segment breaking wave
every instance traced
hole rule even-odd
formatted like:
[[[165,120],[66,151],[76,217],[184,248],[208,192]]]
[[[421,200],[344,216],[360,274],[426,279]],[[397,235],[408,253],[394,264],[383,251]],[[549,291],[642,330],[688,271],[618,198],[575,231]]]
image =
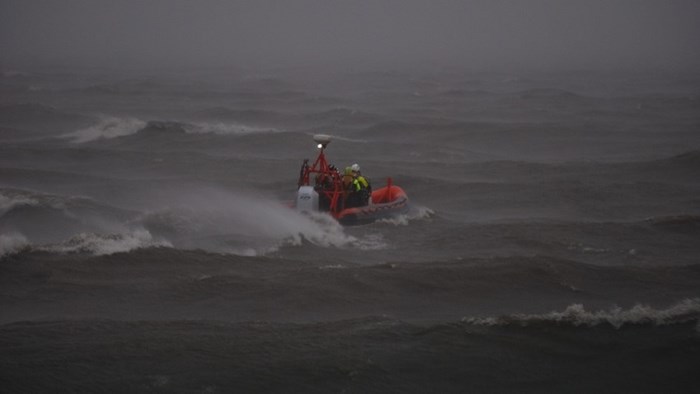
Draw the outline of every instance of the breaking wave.
[[[135,213],[107,205],[99,204],[90,198],[36,193],[31,191],[12,189],[0,189],[0,230],[4,233],[0,238],[0,256],[12,254],[27,249],[57,253],[90,253],[98,255],[129,251],[137,248],[156,246],[171,246],[163,239],[153,237],[151,233],[137,223],[129,223],[129,217]],[[70,234],[77,234],[66,240]]]
[[[98,140],[119,138],[145,132],[166,132],[171,131],[179,133],[198,134],[235,135],[242,135],[266,132],[278,132],[279,130],[272,128],[251,126],[239,123],[213,122],[202,122],[186,123],[175,121],[145,121],[131,117],[125,117],[101,116],[97,124],[76,131],[61,135],[61,138],[70,139],[72,143],[79,144]]]
[[[181,249],[202,249],[206,251],[251,256],[276,252],[282,247],[298,247],[310,244],[322,248],[349,248],[361,250],[376,250],[386,247],[381,234],[364,234],[357,237],[346,233],[344,227],[327,214],[302,215],[274,200],[216,189],[198,188],[173,195],[167,199],[157,198],[150,210],[130,210],[97,203],[90,198],[44,194],[14,189],[0,189],[0,229],[4,233],[16,233],[22,235],[3,238],[3,254],[11,253],[26,244],[32,245],[32,249],[58,253],[82,253],[107,254],[126,251],[141,247],[169,246]]]
[[[101,116],[99,122],[95,125],[69,133],[62,135],[61,138],[72,139],[72,143],[83,143],[103,139],[111,139],[134,134],[145,127],[147,123],[138,119],[129,117],[123,118],[108,116]]]
[[[627,310],[617,307],[607,311],[587,311],[582,304],[571,304],[562,312],[554,311],[544,314],[517,314],[498,317],[474,318],[464,318],[463,320],[466,324],[485,326],[536,326],[544,324],[549,324],[592,327],[605,324],[610,325],[618,329],[626,325],[653,325],[657,326],[691,322],[696,322],[700,332],[700,298],[694,298],[685,300],[666,309],[656,309],[647,305],[638,304]]]
[[[6,255],[10,255],[19,252],[23,250],[29,246],[29,242],[22,234],[16,233],[12,233],[8,234],[0,234],[0,259]]]
[[[0,189],[0,230],[4,227],[31,228],[40,229],[42,225],[48,230],[66,230],[71,224],[80,226],[89,231],[122,229],[116,223],[121,222],[134,213],[123,209],[108,205],[99,203],[91,198],[83,196],[70,196],[38,193],[30,191],[17,189]]]
[[[354,245],[361,247],[372,247],[369,245],[364,245],[356,237],[345,234],[343,227],[329,215],[319,213],[308,216],[300,215],[294,212],[300,219],[300,223],[299,231],[295,231],[291,228],[286,229],[290,232],[283,242],[293,246],[301,246],[304,240],[308,241],[315,245],[325,247],[345,247]]]
[[[169,247],[173,246],[167,240],[154,238],[147,230],[136,229],[126,233],[109,234],[83,233],[78,234],[65,241],[57,243],[33,245],[21,233],[13,233],[5,235],[0,235],[0,258],[26,251],[35,251],[62,254],[71,254],[76,253],[98,255],[108,255],[116,253],[127,252],[142,248],[157,247]]]
[[[70,208],[77,209],[93,208],[100,205],[96,202],[88,197],[80,196],[67,196],[52,194],[40,193],[19,189],[4,189],[0,188],[0,216],[19,207],[37,207],[55,209],[66,209]]]
[[[130,232],[117,234],[107,234],[81,233],[74,236],[68,240],[57,244],[37,246],[32,249],[36,250],[63,254],[70,253],[88,253],[96,255],[106,255],[123,252],[128,252],[137,249],[151,247],[170,247],[172,246],[168,241],[154,238],[149,231],[141,229],[137,229]]]
[[[38,200],[26,194],[16,193],[11,193],[8,191],[2,191],[0,194],[0,216],[16,207],[21,206],[35,206],[39,204]]]

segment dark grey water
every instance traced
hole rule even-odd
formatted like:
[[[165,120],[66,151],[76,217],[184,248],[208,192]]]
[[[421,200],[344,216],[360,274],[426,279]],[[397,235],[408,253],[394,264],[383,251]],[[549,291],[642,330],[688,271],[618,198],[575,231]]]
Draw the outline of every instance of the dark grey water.
[[[304,76],[298,73],[241,74],[227,70],[149,75],[47,69],[40,72],[3,72],[0,89],[0,386],[9,392],[96,391],[160,392],[302,391],[335,392],[492,392],[689,391],[699,383],[696,371],[700,361],[700,75],[641,74],[637,75],[590,74],[528,75],[393,72]],[[334,135],[326,155],[338,167],[357,162],[376,187],[390,177],[409,194],[410,214],[368,225],[344,228],[326,216],[305,217],[289,209],[302,159],[315,157],[314,132]]]

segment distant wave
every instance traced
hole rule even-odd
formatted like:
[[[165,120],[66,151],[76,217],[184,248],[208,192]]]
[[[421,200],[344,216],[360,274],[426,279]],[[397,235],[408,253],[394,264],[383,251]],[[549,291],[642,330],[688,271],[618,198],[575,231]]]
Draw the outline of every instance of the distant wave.
[[[81,115],[62,111],[54,107],[36,103],[31,102],[27,103],[16,103],[0,105],[0,122],[12,125],[26,125],[28,124],[35,125],[39,124],[44,125],[54,123],[68,124],[85,124],[89,119]],[[51,126],[56,127],[54,124]]]
[[[342,107],[337,107],[332,109],[320,112],[308,114],[305,119],[316,121],[332,122],[346,124],[367,124],[380,121],[382,117],[376,114],[359,110],[357,109]]]
[[[135,118],[128,117],[124,118],[108,116],[102,116],[96,125],[62,135],[62,138],[70,139],[74,143],[84,143],[104,139],[113,139],[141,133],[180,133],[199,134],[240,135],[263,132],[277,132],[277,129],[252,126],[236,123],[214,122],[202,122],[188,123],[173,121],[145,121]]]
[[[38,193],[24,190],[14,189],[0,189],[0,218],[5,219],[15,211],[22,210],[25,212],[32,210],[36,211],[45,210],[54,210],[63,211],[72,216],[83,210],[92,210],[99,209],[98,204],[86,197],[70,196],[63,196]],[[72,210],[72,213],[67,212]],[[23,220],[23,218],[18,219]]]
[[[18,103],[16,104],[8,104],[0,105],[0,119],[4,119],[8,118],[17,119],[23,118],[47,116],[56,114],[57,110],[53,107],[36,103]]]
[[[539,89],[531,89],[520,92],[519,97],[525,99],[580,99],[585,98],[577,93],[561,89],[551,88],[541,88]]]
[[[661,160],[677,164],[696,167],[700,167],[700,150],[691,150],[667,159],[663,159]]]
[[[130,79],[124,81],[112,83],[98,84],[94,84],[78,90],[87,93],[93,93],[113,95],[127,94],[136,95],[147,93],[154,93],[167,87],[163,84],[151,79]]]
[[[35,206],[39,204],[39,201],[35,198],[29,195],[28,193],[14,192],[7,190],[3,190],[5,191],[0,191],[0,216],[18,206],[25,206],[23,205]]]
[[[0,71],[0,76],[3,78],[21,78],[28,77],[32,74],[29,74],[28,72],[16,70],[4,70]]]
[[[492,93],[487,91],[479,89],[475,90],[455,89],[452,89],[439,93],[440,96],[451,98],[479,98],[487,96],[492,95]]]
[[[39,209],[49,209],[66,211],[72,216],[78,216],[82,211],[91,212],[95,212],[99,211],[106,214],[118,215],[122,213],[120,209],[110,206],[101,204],[87,197],[81,196],[69,196],[41,193],[17,189],[8,189],[0,188],[0,217],[4,216],[17,208],[28,207],[33,207]]]
[[[700,229],[700,215],[676,215],[674,216],[669,216],[655,217],[647,219],[646,222],[653,226],[671,230],[682,230],[695,231]]]
[[[297,115],[289,113],[284,113],[268,110],[248,109],[236,110],[224,107],[215,107],[200,111],[194,114],[197,119],[208,121],[212,119],[225,122],[242,122],[256,124],[262,124],[284,122],[297,119]]]
[[[518,314],[496,317],[477,318],[473,317],[463,319],[467,324],[487,326],[534,326],[549,324],[592,327],[604,324],[610,325],[618,329],[626,325],[665,325],[692,322],[700,323],[700,299],[695,298],[685,300],[666,309],[658,309],[645,305],[638,304],[627,310],[618,307],[607,311],[587,311],[582,304],[571,304],[562,312],[555,311],[543,314]],[[700,324],[697,329],[700,331]]]
[[[123,118],[108,116],[102,116],[97,124],[80,130],[62,135],[63,138],[72,139],[72,143],[83,143],[100,139],[109,139],[121,137],[137,133],[146,126],[146,122],[138,119],[129,117]]]
[[[258,127],[235,123],[213,122],[197,122],[190,124],[185,124],[184,129],[185,127],[186,132],[196,134],[205,134],[209,133],[221,135],[240,135],[264,132],[278,132],[279,130],[272,128]]]
[[[350,108],[339,106],[331,109],[309,112],[288,112],[267,110],[251,109],[232,109],[224,107],[215,107],[202,110],[193,114],[196,119],[206,121],[211,121],[212,119],[216,121],[251,124],[260,127],[270,125],[282,125],[323,124],[336,124],[359,125],[369,124],[380,121],[383,117],[375,113],[367,112],[354,108]]]

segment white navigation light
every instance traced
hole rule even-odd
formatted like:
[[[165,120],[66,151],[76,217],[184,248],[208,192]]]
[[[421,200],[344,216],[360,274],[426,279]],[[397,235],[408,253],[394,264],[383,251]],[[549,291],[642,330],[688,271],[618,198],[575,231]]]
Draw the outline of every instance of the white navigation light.
[[[318,144],[318,148],[320,149],[324,148],[331,142],[331,138],[329,135],[321,134],[317,134],[313,136],[314,141]]]

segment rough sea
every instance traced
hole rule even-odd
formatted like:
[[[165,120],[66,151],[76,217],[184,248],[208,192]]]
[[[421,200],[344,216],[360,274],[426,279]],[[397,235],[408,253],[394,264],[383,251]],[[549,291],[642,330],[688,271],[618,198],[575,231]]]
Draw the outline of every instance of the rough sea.
[[[465,72],[457,70],[310,73],[302,69],[258,72],[224,69],[123,72],[95,69],[4,70],[0,78],[0,391],[8,393],[76,392],[251,393],[558,392],[695,392],[700,383],[700,73],[537,73]],[[367,225],[343,227],[324,214],[304,216],[291,209],[301,162],[318,154],[312,136],[318,132],[335,137],[325,152],[330,162],[341,168],[356,162],[376,188],[390,178],[407,192],[412,207],[408,214]]]

